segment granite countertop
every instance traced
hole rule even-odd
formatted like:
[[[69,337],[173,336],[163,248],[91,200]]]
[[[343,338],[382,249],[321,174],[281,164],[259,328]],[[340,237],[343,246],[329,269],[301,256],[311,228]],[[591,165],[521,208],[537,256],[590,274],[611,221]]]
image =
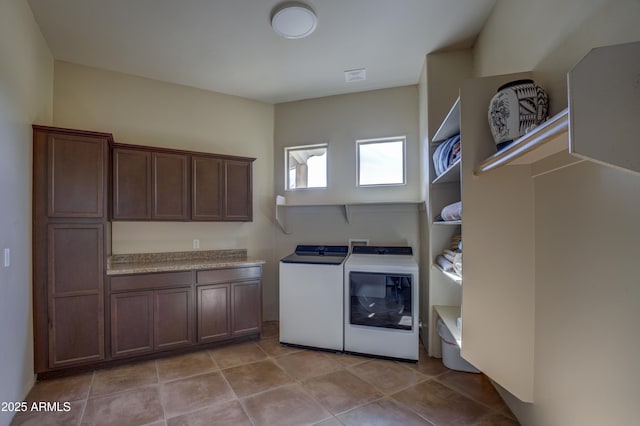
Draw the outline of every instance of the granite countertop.
[[[266,263],[264,259],[251,258],[247,256],[246,249],[236,249],[232,250],[219,250],[153,253],[119,254],[109,256],[107,260],[107,275],[122,275],[127,274],[193,270],[258,265]]]

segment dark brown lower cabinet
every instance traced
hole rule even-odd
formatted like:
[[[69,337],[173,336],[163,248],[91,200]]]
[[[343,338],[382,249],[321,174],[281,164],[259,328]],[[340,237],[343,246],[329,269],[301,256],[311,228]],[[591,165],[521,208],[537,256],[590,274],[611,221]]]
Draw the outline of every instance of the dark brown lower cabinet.
[[[197,294],[198,330],[198,342],[204,342],[222,340],[231,337],[230,294],[230,287],[227,283],[217,285],[208,285],[198,286]]]
[[[194,343],[193,275],[191,271],[146,273],[110,277],[110,298],[111,356],[115,358],[124,357],[188,346]]]
[[[154,351],[153,336],[153,291],[116,293],[111,295],[111,356],[120,357],[148,353]]]
[[[198,271],[196,276],[197,292],[198,342],[207,342],[260,333],[261,329],[261,308],[262,302],[261,291],[261,267],[245,267],[243,268],[230,268]]]
[[[192,299],[192,291],[191,287],[160,290],[154,292],[154,348],[157,350],[164,350],[191,345],[193,342],[193,331],[192,318],[193,314]]]
[[[122,357],[182,347],[193,344],[193,329],[192,320],[193,312],[191,287],[167,289],[117,293],[111,295],[111,353],[113,357]]]
[[[252,281],[231,283],[231,288],[232,306],[231,310],[232,318],[231,322],[232,330],[232,336],[236,336],[259,333],[261,329],[261,287],[259,279]]]

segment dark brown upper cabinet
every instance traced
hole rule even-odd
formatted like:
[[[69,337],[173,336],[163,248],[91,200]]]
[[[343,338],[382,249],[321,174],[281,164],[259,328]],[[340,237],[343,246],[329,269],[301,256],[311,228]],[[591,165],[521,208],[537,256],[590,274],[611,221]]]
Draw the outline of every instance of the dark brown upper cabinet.
[[[218,158],[198,156],[195,155],[191,157],[192,177],[192,220],[197,221],[220,221],[224,219],[223,205],[224,195],[224,160]]]
[[[225,200],[224,213],[225,220],[234,221],[252,221],[252,162],[236,160],[225,160],[224,175]]]
[[[41,133],[46,140],[48,185],[47,216],[53,218],[103,218],[105,212],[106,176],[109,152],[106,138],[85,136],[81,134],[67,134],[50,132],[46,134]]]
[[[188,204],[189,185],[188,178],[188,164],[186,155],[135,149],[115,148],[113,158],[113,218],[119,220],[142,220],[183,221],[189,219]]]
[[[252,166],[253,158],[233,157],[211,154],[118,144],[114,150],[113,161],[113,220],[197,221],[252,221]]]
[[[151,220],[152,200],[151,152],[132,149],[114,148],[113,153],[113,219],[124,220]]]
[[[160,153],[152,152],[152,170],[153,174],[152,185],[152,200],[153,204],[152,215],[152,219],[170,221],[168,220],[181,221],[189,219],[188,202],[189,194],[188,155],[180,154]]]

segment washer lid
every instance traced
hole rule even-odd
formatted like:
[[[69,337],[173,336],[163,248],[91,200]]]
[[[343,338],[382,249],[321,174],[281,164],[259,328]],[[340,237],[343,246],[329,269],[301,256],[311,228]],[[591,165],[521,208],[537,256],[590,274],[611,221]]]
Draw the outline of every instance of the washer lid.
[[[295,252],[282,259],[281,262],[286,263],[322,264],[333,265],[337,265],[342,264],[348,254],[348,246],[335,246],[313,245],[297,245]]]

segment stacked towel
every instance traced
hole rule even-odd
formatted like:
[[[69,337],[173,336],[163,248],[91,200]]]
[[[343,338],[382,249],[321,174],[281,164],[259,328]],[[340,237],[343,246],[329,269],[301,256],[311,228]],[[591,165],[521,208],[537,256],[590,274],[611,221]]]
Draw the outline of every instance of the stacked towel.
[[[462,243],[460,235],[454,235],[451,239],[451,249],[444,249],[441,254],[437,255],[434,262],[445,272],[449,272],[462,277]]]
[[[452,263],[454,271],[457,275],[462,276],[462,253],[460,252],[461,253],[456,253],[456,254]]]
[[[453,263],[447,259],[442,255],[438,255],[435,260],[436,262],[442,269],[443,270],[447,272],[453,272],[454,268]]]
[[[461,143],[460,134],[457,134],[446,140],[439,145],[434,152],[433,157],[434,168],[436,176],[440,176],[445,171],[460,158],[461,152]]]
[[[454,221],[462,219],[462,204],[460,200],[459,202],[453,203],[446,206],[441,210],[440,216],[443,221]]]
[[[460,235],[453,235],[451,239],[451,247],[450,245],[451,250],[456,251],[462,251],[462,236]]]

